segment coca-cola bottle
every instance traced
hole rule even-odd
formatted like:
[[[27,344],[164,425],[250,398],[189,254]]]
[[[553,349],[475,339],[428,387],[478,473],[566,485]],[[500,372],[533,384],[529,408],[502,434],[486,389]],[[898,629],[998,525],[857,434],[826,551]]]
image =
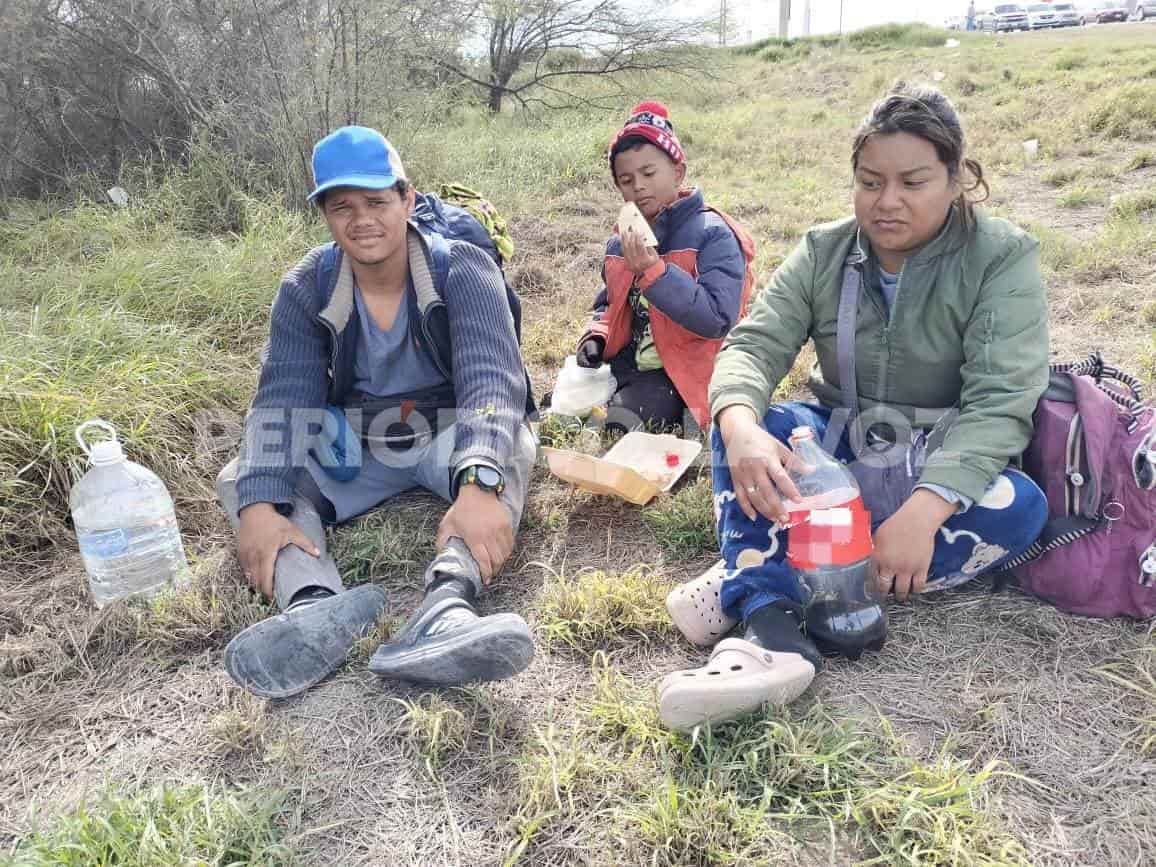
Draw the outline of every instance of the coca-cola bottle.
[[[887,634],[886,616],[879,597],[869,583],[869,567],[872,551],[870,514],[864,507],[857,482],[850,471],[821,448],[811,427],[796,427],[789,440],[796,459],[788,470],[801,498],[784,504],[790,514],[788,525],[788,562],[797,572],[804,590],[806,631],[822,653],[839,654],[856,660],[864,650],[880,650]]]

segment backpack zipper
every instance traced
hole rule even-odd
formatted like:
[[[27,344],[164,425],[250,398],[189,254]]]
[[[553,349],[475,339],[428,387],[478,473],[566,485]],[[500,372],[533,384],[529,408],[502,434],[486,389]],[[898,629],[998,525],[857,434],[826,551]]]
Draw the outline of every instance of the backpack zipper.
[[[1079,498],[1080,488],[1086,481],[1079,468],[1080,442],[1082,438],[1082,421],[1077,411],[1073,416],[1069,428],[1065,454],[1066,461],[1065,470],[1065,514],[1070,515],[1079,514]]]
[[[1143,586],[1148,587],[1152,587],[1156,582],[1156,541],[1149,548],[1142,552],[1139,559],[1140,575],[1139,583]]]

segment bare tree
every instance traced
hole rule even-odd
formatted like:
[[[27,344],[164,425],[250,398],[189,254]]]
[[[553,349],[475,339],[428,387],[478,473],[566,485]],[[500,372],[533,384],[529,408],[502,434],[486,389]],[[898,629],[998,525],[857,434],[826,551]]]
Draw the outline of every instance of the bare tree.
[[[467,57],[440,57],[434,62],[484,91],[490,111],[499,113],[507,97],[524,106],[537,103],[549,106],[593,99],[582,95],[576,84],[582,78],[599,77],[612,80],[621,73],[667,69],[690,71],[697,67],[687,49],[700,42],[707,25],[703,19],[674,18],[663,6],[626,6],[618,0],[490,0],[475,8],[472,18],[486,51],[484,63],[470,63]]]
[[[4,27],[0,32],[0,120],[7,133],[0,140],[0,195],[37,194],[70,187],[79,174],[114,183],[124,163],[158,156],[166,162],[182,162],[198,139],[229,160],[243,160],[294,200],[308,183],[310,145],[337,125],[391,116],[398,100],[430,83],[428,69],[407,66],[408,48],[419,36],[451,53],[462,41],[459,0],[2,0]]]

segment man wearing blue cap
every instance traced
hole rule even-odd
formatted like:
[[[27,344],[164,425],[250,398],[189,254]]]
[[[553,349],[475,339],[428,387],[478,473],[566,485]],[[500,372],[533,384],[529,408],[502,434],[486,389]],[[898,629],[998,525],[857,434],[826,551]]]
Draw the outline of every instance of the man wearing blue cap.
[[[314,192],[309,196],[328,224],[334,242],[311,251],[284,277],[272,308],[270,333],[240,455],[218,476],[218,494],[237,531],[239,559],[252,586],[276,600],[283,613],[245,629],[226,647],[225,667],[236,682],[257,695],[276,699],[301,692],[342,666],[355,640],[375,625],[385,605],[384,593],[372,584],[345,590],[326,545],[323,525],[355,518],[404,490],[422,486],[451,502],[437,533],[437,553],[427,570],[424,600],[399,635],[376,651],[369,668],[383,677],[441,685],[507,678],[527,667],[534,650],[525,620],[511,613],[478,616],[475,598],[512,553],[537,444],[526,423],[527,382],[504,280],[496,261],[478,246],[419,230],[411,218],[416,199],[397,153],[380,132],[350,125],[322,138],[313,151]]]

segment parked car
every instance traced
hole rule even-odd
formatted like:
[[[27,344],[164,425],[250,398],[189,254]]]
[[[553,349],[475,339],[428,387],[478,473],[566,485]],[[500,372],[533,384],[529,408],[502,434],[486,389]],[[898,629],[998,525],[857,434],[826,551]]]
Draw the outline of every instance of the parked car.
[[[1014,4],[998,4],[994,9],[979,16],[978,26],[980,30],[996,33],[1017,30],[1028,30],[1030,26],[1027,11],[1023,6]]]
[[[1050,3],[1035,3],[1027,6],[1027,11],[1029,22],[1030,30],[1049,29],[1057,26],[1055,10],[1054,6]]]
[[[1097,0],[1082,6],[1080,22],[1083,26],[1092,23],[1103,24],[1113,22],[1125,22],[1128,16],[1128,7],[1118,0]]]
[[[1080,16],[1075,4],[1071,2],[1062,2],[1050,4],[1055,16],[1055,22],[1053,26],[1057,27],[1076,26],[1080,24]]]
[[[1156,19],[1156,0],[1139,0],[1131,16],[1133,20],[1142,21]]]

